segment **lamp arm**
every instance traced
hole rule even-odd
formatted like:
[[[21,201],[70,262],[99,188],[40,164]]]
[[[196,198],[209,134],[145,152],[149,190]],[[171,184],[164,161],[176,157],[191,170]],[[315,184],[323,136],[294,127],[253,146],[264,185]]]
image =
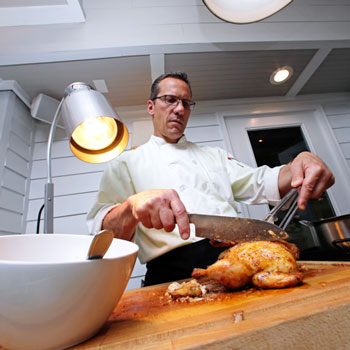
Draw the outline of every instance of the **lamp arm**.
[[[51,160],[51,152],[52,144],[56,127],[60,114],[61,108],[65,98],[62,99],[57,109],[52,123],[50,128],[48,140],[47,151],[47,182],[45,185],[45,196],[44,201],[45,199],[44,214],[44,233],[53,233],[53,211],[54,189],[54,185],[52,181]]]

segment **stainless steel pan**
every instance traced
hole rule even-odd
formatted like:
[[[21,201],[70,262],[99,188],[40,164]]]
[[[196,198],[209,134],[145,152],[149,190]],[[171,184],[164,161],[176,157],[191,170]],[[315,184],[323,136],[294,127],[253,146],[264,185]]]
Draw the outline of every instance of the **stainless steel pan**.
[[[345,215],[339,216],[317,221],[310,222],[305,220],[300,221],[301,224],[308,226],[314,239],[319,246],[323,249],[330,249],[334,250],[339,249],[350,251],[350,213]]]

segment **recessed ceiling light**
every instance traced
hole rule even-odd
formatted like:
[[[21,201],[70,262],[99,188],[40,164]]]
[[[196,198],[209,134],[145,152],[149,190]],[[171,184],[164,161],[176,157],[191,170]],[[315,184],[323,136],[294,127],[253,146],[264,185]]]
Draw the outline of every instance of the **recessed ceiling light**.
[[[271,74],[270,79],[270,83],[274,85],[282,84],[283,83],[287,81],[292,76],[293,72],[293,71],[292,67],[288,66],[286,66],[276,70]]]

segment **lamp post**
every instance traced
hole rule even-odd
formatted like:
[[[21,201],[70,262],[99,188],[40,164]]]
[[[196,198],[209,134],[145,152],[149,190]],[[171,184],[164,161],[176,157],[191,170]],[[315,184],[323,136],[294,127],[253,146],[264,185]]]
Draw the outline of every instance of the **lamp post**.
[[[56,111],[49,133],[47,149],[47,182],[45,186],[44,221],[44,233],[53,233],[54,185],[52,181],[51,160],[51,149],[56,126],[59,118],[62,115],[63,120],[66,132],[69,138],[70,147],[74,155],[81,160],[92,163],[97,163],[109,161],[119,155],[126,147],[128,143],[128,131],[126,127],[119,119],[116,113],[105,97],[86,83],[76,82],[69,85],[66,89],[63,97]]]

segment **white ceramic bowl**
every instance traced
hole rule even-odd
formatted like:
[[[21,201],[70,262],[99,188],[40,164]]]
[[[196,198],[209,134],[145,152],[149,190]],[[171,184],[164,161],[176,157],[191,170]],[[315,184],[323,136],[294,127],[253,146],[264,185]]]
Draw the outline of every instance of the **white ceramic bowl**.
[[[135,244],[124,240],[114,239],[104,258],[99,260],[86,260],[88,249],[93,236],[62,234],[40,234],[38,235],[24,235],[4,236],[0,237],[0,348],[12,350],[37,350],[62,349],[84,341],[95,334],[104,324],[119,301],[126,287],[133,269],[139,248]]]

